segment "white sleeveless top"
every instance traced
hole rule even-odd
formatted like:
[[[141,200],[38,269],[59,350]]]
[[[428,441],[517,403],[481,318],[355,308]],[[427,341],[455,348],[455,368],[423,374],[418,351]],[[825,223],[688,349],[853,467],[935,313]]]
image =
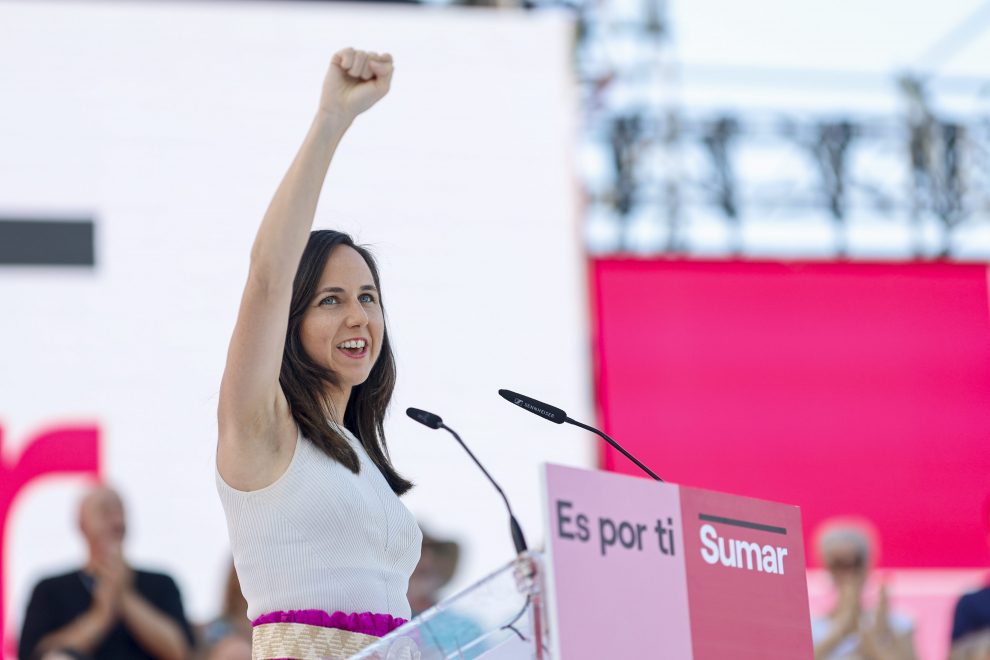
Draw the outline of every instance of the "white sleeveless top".
[[[373,612],[410,619],[410,608],[407,598],[408,580],[419,560],[423,536],[413,516],[399,499],[357,439],[347,429],[339,429],[360,457],[360,474],[356,475],[330,458],[300,434],[290,465],[279,479],[267,487],[249,493],[228,487],[216,469],[216,482],[226,517],[235,566],[251,619],[276,611],[311,609],[349,613]]]

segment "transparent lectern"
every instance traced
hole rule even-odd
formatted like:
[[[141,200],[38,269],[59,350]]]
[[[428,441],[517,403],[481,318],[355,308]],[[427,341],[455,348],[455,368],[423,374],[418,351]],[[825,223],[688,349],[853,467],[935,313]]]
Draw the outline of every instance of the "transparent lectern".
[[[547,623],[544,556],[540,553],[529,552],[467,589],[443,601],[350,658],[357,660],[552,660]]]

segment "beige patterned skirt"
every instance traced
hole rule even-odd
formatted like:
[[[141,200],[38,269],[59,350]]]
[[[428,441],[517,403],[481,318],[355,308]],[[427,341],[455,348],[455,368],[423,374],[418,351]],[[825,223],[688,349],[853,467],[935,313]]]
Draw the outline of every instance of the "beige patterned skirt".
[[[347,658],[380,639],[376,636],[302,623],[270,623],[255,626],[253,630],[252,645],[252,660],[322,660],[326,659],[343,660]]]

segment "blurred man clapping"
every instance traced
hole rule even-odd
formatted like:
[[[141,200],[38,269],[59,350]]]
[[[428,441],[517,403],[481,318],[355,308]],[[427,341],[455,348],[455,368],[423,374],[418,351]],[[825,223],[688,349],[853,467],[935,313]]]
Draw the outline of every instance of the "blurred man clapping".
[[[123,503],[116,492],[106,487],[88,493],[80,505],[79,525],[89,547],[89,561],[83,569],[43,580],[35,588],[26,613],[19,646],[19,660],[60,657],[125,660],[187,660],[193,636],[184,615],[179,592],[173,580],[166,575],[134,570],[127,565],[123,553],[126,524]]]

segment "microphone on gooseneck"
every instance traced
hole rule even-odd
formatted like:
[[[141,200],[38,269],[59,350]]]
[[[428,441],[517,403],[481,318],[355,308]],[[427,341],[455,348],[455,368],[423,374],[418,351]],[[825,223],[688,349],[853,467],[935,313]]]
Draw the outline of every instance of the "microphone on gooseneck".
[[[523,395],[504,389],[499,389],[499,395],[506,400],[543,418],[558,424],[568,423],[592,432],[598,435],[634,463],[647,474],[657,481],[663,482],[663,480],[623,448],[615,441],[599,430],[569,418],[563,410]]]
[[[492,484],[501,496],[508,510],[510,521],[510,530],[517,553],[521,554],[527,550],[527,545],[521,527],[515,518],[508,500],[503,491],[454,430],[445,425],[440,417],[432,413],[414,408],[408,408],[406,412],[409,417],[426,426],[433,429],[444,429],[450,432]]]

